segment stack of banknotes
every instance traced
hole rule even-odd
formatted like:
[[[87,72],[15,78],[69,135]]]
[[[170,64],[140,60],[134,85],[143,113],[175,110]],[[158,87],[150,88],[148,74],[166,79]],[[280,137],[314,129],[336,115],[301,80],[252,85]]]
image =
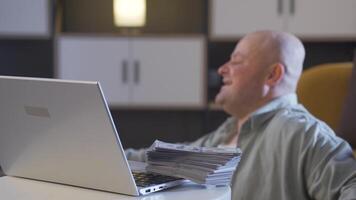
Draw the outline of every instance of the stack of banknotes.
[[[196,147],[187,145],[166,143],[156,140],[152,145],[147,152],[147,165],[146,170],[150,172],[156,173],[188,179],[199,184],[212,185],[229,185],[234,172],[236,170],[241,157],[241,150],[238,148],[222,148],[200,147]]]

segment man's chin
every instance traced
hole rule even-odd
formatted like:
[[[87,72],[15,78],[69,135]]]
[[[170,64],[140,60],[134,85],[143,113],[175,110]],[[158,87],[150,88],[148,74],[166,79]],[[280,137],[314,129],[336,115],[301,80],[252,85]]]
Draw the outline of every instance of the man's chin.
[[[222,95],[220,93],[216,95],[214,102],[217,106],[222,107],[223,107],[225,101]]]
[[[216,105],[227,113],[231,115],[232,115],[232,113],[230,109],[231,108],[231,104],[229,107],[229,104],[226,98],[224,98],[224,97],[220,92],[215,98],[215,105]]]
[[[228,97],[228,92],[223,88],[225,87],[221,87],[219,91],[215,97],[215,104],[220,105],[221,105],[225,102],[227,97]]]
[[[221,101],[221,97],[219,95],[221,94],[218,93],[215,97],[214,102],[216,105],[220,105],[222,100]]]

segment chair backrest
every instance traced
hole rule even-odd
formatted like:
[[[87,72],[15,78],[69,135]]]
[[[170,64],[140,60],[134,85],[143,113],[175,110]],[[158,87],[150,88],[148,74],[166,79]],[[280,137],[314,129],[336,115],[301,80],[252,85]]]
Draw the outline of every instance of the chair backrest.
[[[298,98],[300,103],[301,103],[314,115],[318,118],[327,123],[330,127],[336,131],[339,128],[340,118],[343,107],[348,91],[352,70],[352,62],[345,62],[343,63],[333,63],[318,65],[304,71],[300,79],[297,89]]]
[[[356,117],[356,68],[356,50],[355,48],[354,56],[352,73],[351,77],[349,90],[341,116],[341,120],[340,125],[338,129],[338,134],[342,137],[348,141],[355,150],[355,156],[356,154],[356,125],[355,121]]]

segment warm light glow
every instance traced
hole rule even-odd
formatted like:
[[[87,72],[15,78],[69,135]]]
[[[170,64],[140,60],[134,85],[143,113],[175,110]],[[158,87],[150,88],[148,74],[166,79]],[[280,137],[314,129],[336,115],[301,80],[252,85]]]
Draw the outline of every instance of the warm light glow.
[[[114,22],[116,26],[127,27],[136,27],[143,26],[145,25],[146,17],[146,0],[114,0]]]

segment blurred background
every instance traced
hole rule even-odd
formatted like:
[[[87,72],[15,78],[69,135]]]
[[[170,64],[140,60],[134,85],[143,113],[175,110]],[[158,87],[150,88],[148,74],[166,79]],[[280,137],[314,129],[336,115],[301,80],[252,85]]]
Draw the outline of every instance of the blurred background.
[[[170,142],[191,141],[215,129],[227,116],[212,104],[214,98],[220,87],[220,79],[216,72],[217,68],[228,59],[236,43],[243,35],[254,30],[267,29],[289,31],[301,38],[306,48],[306,58],[303,69],[308,69],[320,64],[339,62],[351,62],[356,44],[356,0],[337,1],[333,0],[269,0],[265,1],[245,0],[125,0],[133,5],[126,5],[124,0],[0,0],[0,75],[28,76],[100,81],[109,103],[113,117],[120,134],[124,147],[140,147],[149,146],[156,138]]]

